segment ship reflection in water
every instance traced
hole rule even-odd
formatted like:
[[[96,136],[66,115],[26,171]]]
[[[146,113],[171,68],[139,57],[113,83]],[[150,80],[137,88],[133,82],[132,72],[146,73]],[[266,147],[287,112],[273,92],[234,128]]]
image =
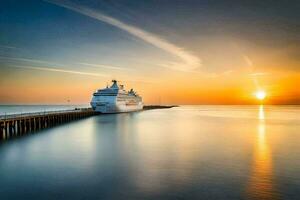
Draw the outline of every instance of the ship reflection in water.
[[[254,150],[254,155],[250,180],[249,182],[248,195],[250,199],[266,200],[273,199],[278,199],[278,195],[276,192],[275,183],[274,185],[273,169],[271,149],[268,143],[268,135],[266,130],[265,121],[265,115],[264,106],[260,104],[258,115],[258,126],[254,144],[255,145]]]

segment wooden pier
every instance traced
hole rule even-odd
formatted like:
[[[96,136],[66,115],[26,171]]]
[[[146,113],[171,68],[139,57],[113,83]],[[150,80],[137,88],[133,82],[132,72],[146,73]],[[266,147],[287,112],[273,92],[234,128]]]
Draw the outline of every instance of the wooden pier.
[[[91,109],[74,109],[76,110],[56,111],[33,113],[16,114],[0,116],[0,140],[6,140],[13,137],[25,135],[35,131],[51,127],[71,121],[80,119],[91,116],[96,115],[96,113]]]

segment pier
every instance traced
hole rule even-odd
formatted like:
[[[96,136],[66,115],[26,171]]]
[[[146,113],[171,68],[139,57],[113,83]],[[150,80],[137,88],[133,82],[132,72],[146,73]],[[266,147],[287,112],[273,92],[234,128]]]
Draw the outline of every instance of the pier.
[[[9,139],[15,137],[21,136],[38,131],[39,130],[56,126],[61,124],[80,119],[99,114],[94,111],[90,108],[82,108],[80,109],[57,111],[38,112],[30,113],[13,114],[5,115],[0,115],[0,141]],[[164,109],[168,108],[177,107],[178,106],[154,105],[145,105],[143,110],[160,109]]]
[[[6,140],[10,138],[24,135],[43,129],[51,127],[68,122],[92,116],[97,114],[91,109],[87,108],[85,109],[79,109],[60,111],[39,112],[33,113],[28,113],[18,114],[4,115],[0,116],[0,140]]]

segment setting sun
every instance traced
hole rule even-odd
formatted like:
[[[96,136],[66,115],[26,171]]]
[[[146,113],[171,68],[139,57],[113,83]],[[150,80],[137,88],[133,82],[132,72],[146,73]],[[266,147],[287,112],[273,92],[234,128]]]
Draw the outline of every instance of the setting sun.
[[[257,99],[261,100],[265,99],[266,95],[265,91],[257,91],[255,95]]]

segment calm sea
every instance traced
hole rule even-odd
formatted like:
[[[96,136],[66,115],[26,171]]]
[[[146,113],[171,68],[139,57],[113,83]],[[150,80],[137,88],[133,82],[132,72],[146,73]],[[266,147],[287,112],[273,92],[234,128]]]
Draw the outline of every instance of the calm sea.
[[[183,106],[177,108],[145,111],[133,113],[104,115],[92,117],[41,131],[35,134],[0,143],[0,199],[109,199],[219,199],[272,199],[295,200],[300,198],[300,106]]]

